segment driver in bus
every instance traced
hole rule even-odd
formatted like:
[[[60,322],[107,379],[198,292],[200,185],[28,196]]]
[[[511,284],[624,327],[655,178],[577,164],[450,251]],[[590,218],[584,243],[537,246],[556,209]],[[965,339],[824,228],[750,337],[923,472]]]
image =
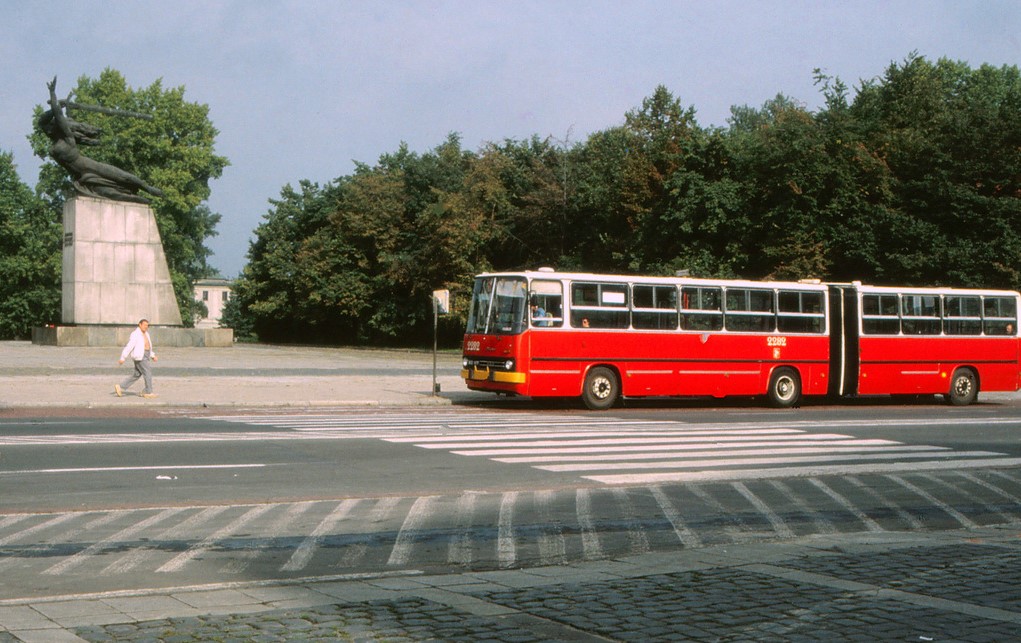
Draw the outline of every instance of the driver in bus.
[[[546,312],[542,307],[538,305],[537,301],[533,300],[531,303],[531,315],[534,327],[535,326],[545,327],[550,325]]]

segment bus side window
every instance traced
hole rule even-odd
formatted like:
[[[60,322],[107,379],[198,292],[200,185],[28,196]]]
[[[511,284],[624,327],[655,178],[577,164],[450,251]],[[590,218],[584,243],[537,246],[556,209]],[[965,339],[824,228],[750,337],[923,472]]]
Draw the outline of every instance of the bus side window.
[[[939,335],[942,331],[940,298],[934,295],[903,294],[901,298],[902,304],[902,332],[906,335]]]
[[[776,328],[776,317],[774,313],[774,294],[772,290],[766,290],[742,288],[729,288],[726,292],[725,326],[727,330],[742,332],[773,332]]]
[[[630,325],[630,316],[628,290],[627,284],[617,283],[576,283],[572,283],[571,318],[572,327],[581,328],[627,329]]]
[[[633,285],[632,290],[632,324],[635,329],[675,330],[678,326],[677,301],[677,288],[672,286]]]
[[[983,297],[983,318],[984,334],[989,335],[1015,335],[1017,330],[1017,310],[1016,299],[1009,297]]]
[[[701,331],[718,331],[723,329],[723,317],[721,305],[722,299],[722,289],[717,287],[684,287],[682,291],[681,304],[681,326],[682,330]]]
[[[948,335],[982,335],[981,304],[980,296],[946,296],[944,300],[944,332]]]
[[[894,294],[863,294],[862,299],[862,333],[873,335],[896,335],[900,333],[900,318],[898,314],[898,296]]]
[[[823,293],[816,291],[778,291],[778,331],[788,333],[823,333],[825,329],[825,317],[823,313]]]
[[[563,313],[563,288],[561,282],[550,280],[535,280],[531,282],[530,304],[534,306],[531,310],[531,323],[533,327],[560,327],[564,324]]]

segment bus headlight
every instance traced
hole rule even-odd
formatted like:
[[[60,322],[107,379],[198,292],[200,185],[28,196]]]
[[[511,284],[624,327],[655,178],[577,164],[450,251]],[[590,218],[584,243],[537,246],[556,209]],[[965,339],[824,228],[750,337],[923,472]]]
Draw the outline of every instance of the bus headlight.
[[[462,367],[467,368],[471,366],[471,362],[467,357],[463,357],[462,362]]]
[[[510,359],[509,359],[505,361],[504,366],[507,371],[513,371],[514,367],[514,360]]]

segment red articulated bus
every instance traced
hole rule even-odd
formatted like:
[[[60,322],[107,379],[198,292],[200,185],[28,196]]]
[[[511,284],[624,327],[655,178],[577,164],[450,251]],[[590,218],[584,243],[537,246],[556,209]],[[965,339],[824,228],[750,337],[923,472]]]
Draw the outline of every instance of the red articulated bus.
[[[765,396],[773,407],[794,407],[803,396],[910,395],[942,395],[954,405],[974,403],[979,391],[1017,391],[1021,386],[1017,316],[1021,295],[1011,291],[940,288],[900,288],[845,284],[652,277],[557,272],[546,268],[534,271],[483,274],[476,277],[464,342],[462,375],[469,389],[533,397],[580,397],[590,409],[610,409],[621,397],[688,396]]]

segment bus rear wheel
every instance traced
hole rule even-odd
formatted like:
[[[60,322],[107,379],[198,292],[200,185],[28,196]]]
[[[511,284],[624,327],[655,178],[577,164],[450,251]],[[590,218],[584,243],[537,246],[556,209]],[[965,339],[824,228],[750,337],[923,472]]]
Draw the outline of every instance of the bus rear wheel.
[[[771,376],[767,395],[770,405],[776,408],[789,408],[795,406],[801,399],[801,383],[798,374],[794,369],[787,367],[777,368]]]
[[[594,410],[605,410],[611,408],[616,403],[620,393],[620,386],[616,375],[611,369],[604,367],[595,367],[590,370],[585,378],[582,399],[587,408]]]
[[[955,371],[951,379],[949,392],[944,397],[951,405],[960,406],[964,406],[972,404],[977,398],[979,390],[977,377],[972,369],[966,368],[962,368]]]

